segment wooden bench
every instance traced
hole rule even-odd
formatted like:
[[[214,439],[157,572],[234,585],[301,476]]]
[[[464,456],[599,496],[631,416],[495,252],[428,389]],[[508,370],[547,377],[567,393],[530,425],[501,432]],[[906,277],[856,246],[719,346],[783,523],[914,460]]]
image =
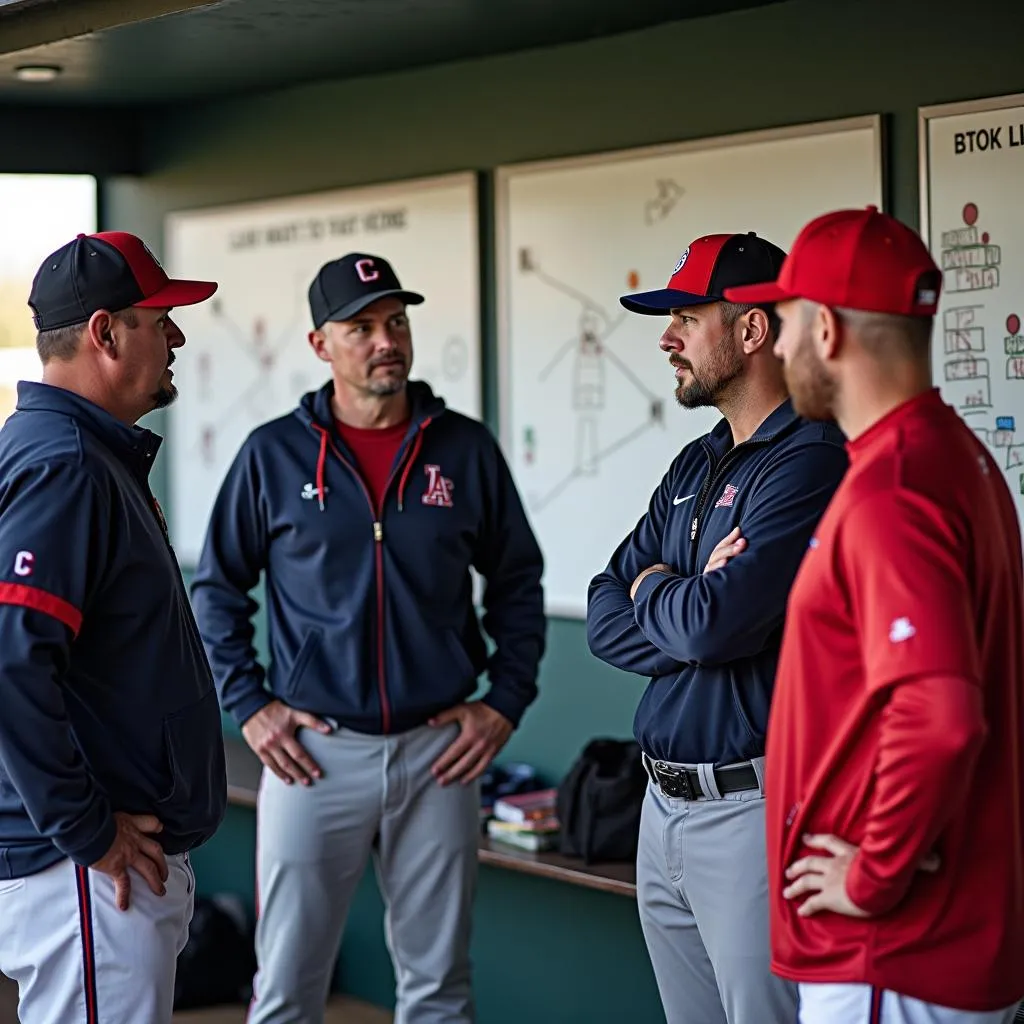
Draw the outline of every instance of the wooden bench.
[[[518,849],[481,835],[479,856],[481,863],[493,867],[515,871],[601,891],[636,898],[635,865],[631,862],[587,865],[580,860],[552,852],[534,852]],[[229,801],[238,806],[255,807],[262,763],[243,741],[232,737],[225,737]]]

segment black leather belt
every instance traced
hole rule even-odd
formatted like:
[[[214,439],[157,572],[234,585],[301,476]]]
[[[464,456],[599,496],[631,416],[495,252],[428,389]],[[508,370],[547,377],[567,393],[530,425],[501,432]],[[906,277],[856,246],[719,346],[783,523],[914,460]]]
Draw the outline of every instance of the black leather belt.
[[[671,798],[693,800],[712,795],[703,791],[698,770],[668,764],[651,758],[644,754],[643,761],[651,779],[665,795]],[[714,769],[714,777],[720,794],[760,789],[760,784],[752,763],[748,762]]]

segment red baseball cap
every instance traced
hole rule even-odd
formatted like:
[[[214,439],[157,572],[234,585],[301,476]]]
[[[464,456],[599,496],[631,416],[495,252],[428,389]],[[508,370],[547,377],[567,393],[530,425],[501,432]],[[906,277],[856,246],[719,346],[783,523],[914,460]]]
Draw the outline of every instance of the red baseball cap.
[[[786,253],[769,241],[751,232],[743,234],[715,234],[703,236],[693,241],[684,251],[673,271],[666,288],[620,297],[620,304],[628,310],[647,315],[666,315],[673,309],[724,301],[724,290],[731,286],[773,280],[783,264]]]
[[[157,308],[190,305],[203,301],[213,295],[218,286],[215,282],[170,279],[146,244],[132,233],[110,231],[89,235],[81,234],[45,259],[34,277],[29,300],[37,330],[47,330],[84,323],[98,310],[118,311],[133,306]]]
[[[775,303],[799,297],[833,307],[906,316],[933,316],[937,309],[943,276],[918,234],[896,219],[869,205],[864,209],[849,209],[832,212],[814,219],[801,230],[775,281],[726,289],[726,300],[738,303]]]

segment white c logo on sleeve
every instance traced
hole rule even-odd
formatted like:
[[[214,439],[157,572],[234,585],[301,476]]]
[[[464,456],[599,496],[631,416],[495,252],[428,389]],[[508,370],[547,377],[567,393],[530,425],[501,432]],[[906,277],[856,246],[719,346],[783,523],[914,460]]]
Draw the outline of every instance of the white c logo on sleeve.
[[[15,574],[22,577],[31,575],[33,570],[34,556],[32,552],[23,550],[18,552],[15,557],[13,570]]]
[[[379,279],[380,275],[379,271],[374,268],[374,261],[371,259],[361,259],[355,262],[355,268],[360,280],[367,284]]]

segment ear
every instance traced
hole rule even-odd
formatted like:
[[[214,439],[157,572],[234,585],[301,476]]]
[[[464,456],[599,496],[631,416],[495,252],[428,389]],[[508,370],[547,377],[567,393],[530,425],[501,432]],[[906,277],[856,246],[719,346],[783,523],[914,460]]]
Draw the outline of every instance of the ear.
[[[842,348],[843,338],[843,323],[832,308],[824,305],[818,305],[814,314],[812,336],[817,353],[823,362],[834,360],[838,357]]]
[[[98,310],[92,314],[86,326],[86,335],[87,343],[99,353],[109,358],[117,358],[118,349],[113,330],[114,319],[111,313],[105,310]]]
[[[768,317],[761,308],[753,308],[741,320],[741,343],[743,347],[744,354],[751,355],[763,348],[769,340],[770,328]]]
[[[330,356],[326,349],[326,336],[322,330],[318,329],[308,332],[308,341],[310,346],[318,358],[325,362],[330,362]]]

